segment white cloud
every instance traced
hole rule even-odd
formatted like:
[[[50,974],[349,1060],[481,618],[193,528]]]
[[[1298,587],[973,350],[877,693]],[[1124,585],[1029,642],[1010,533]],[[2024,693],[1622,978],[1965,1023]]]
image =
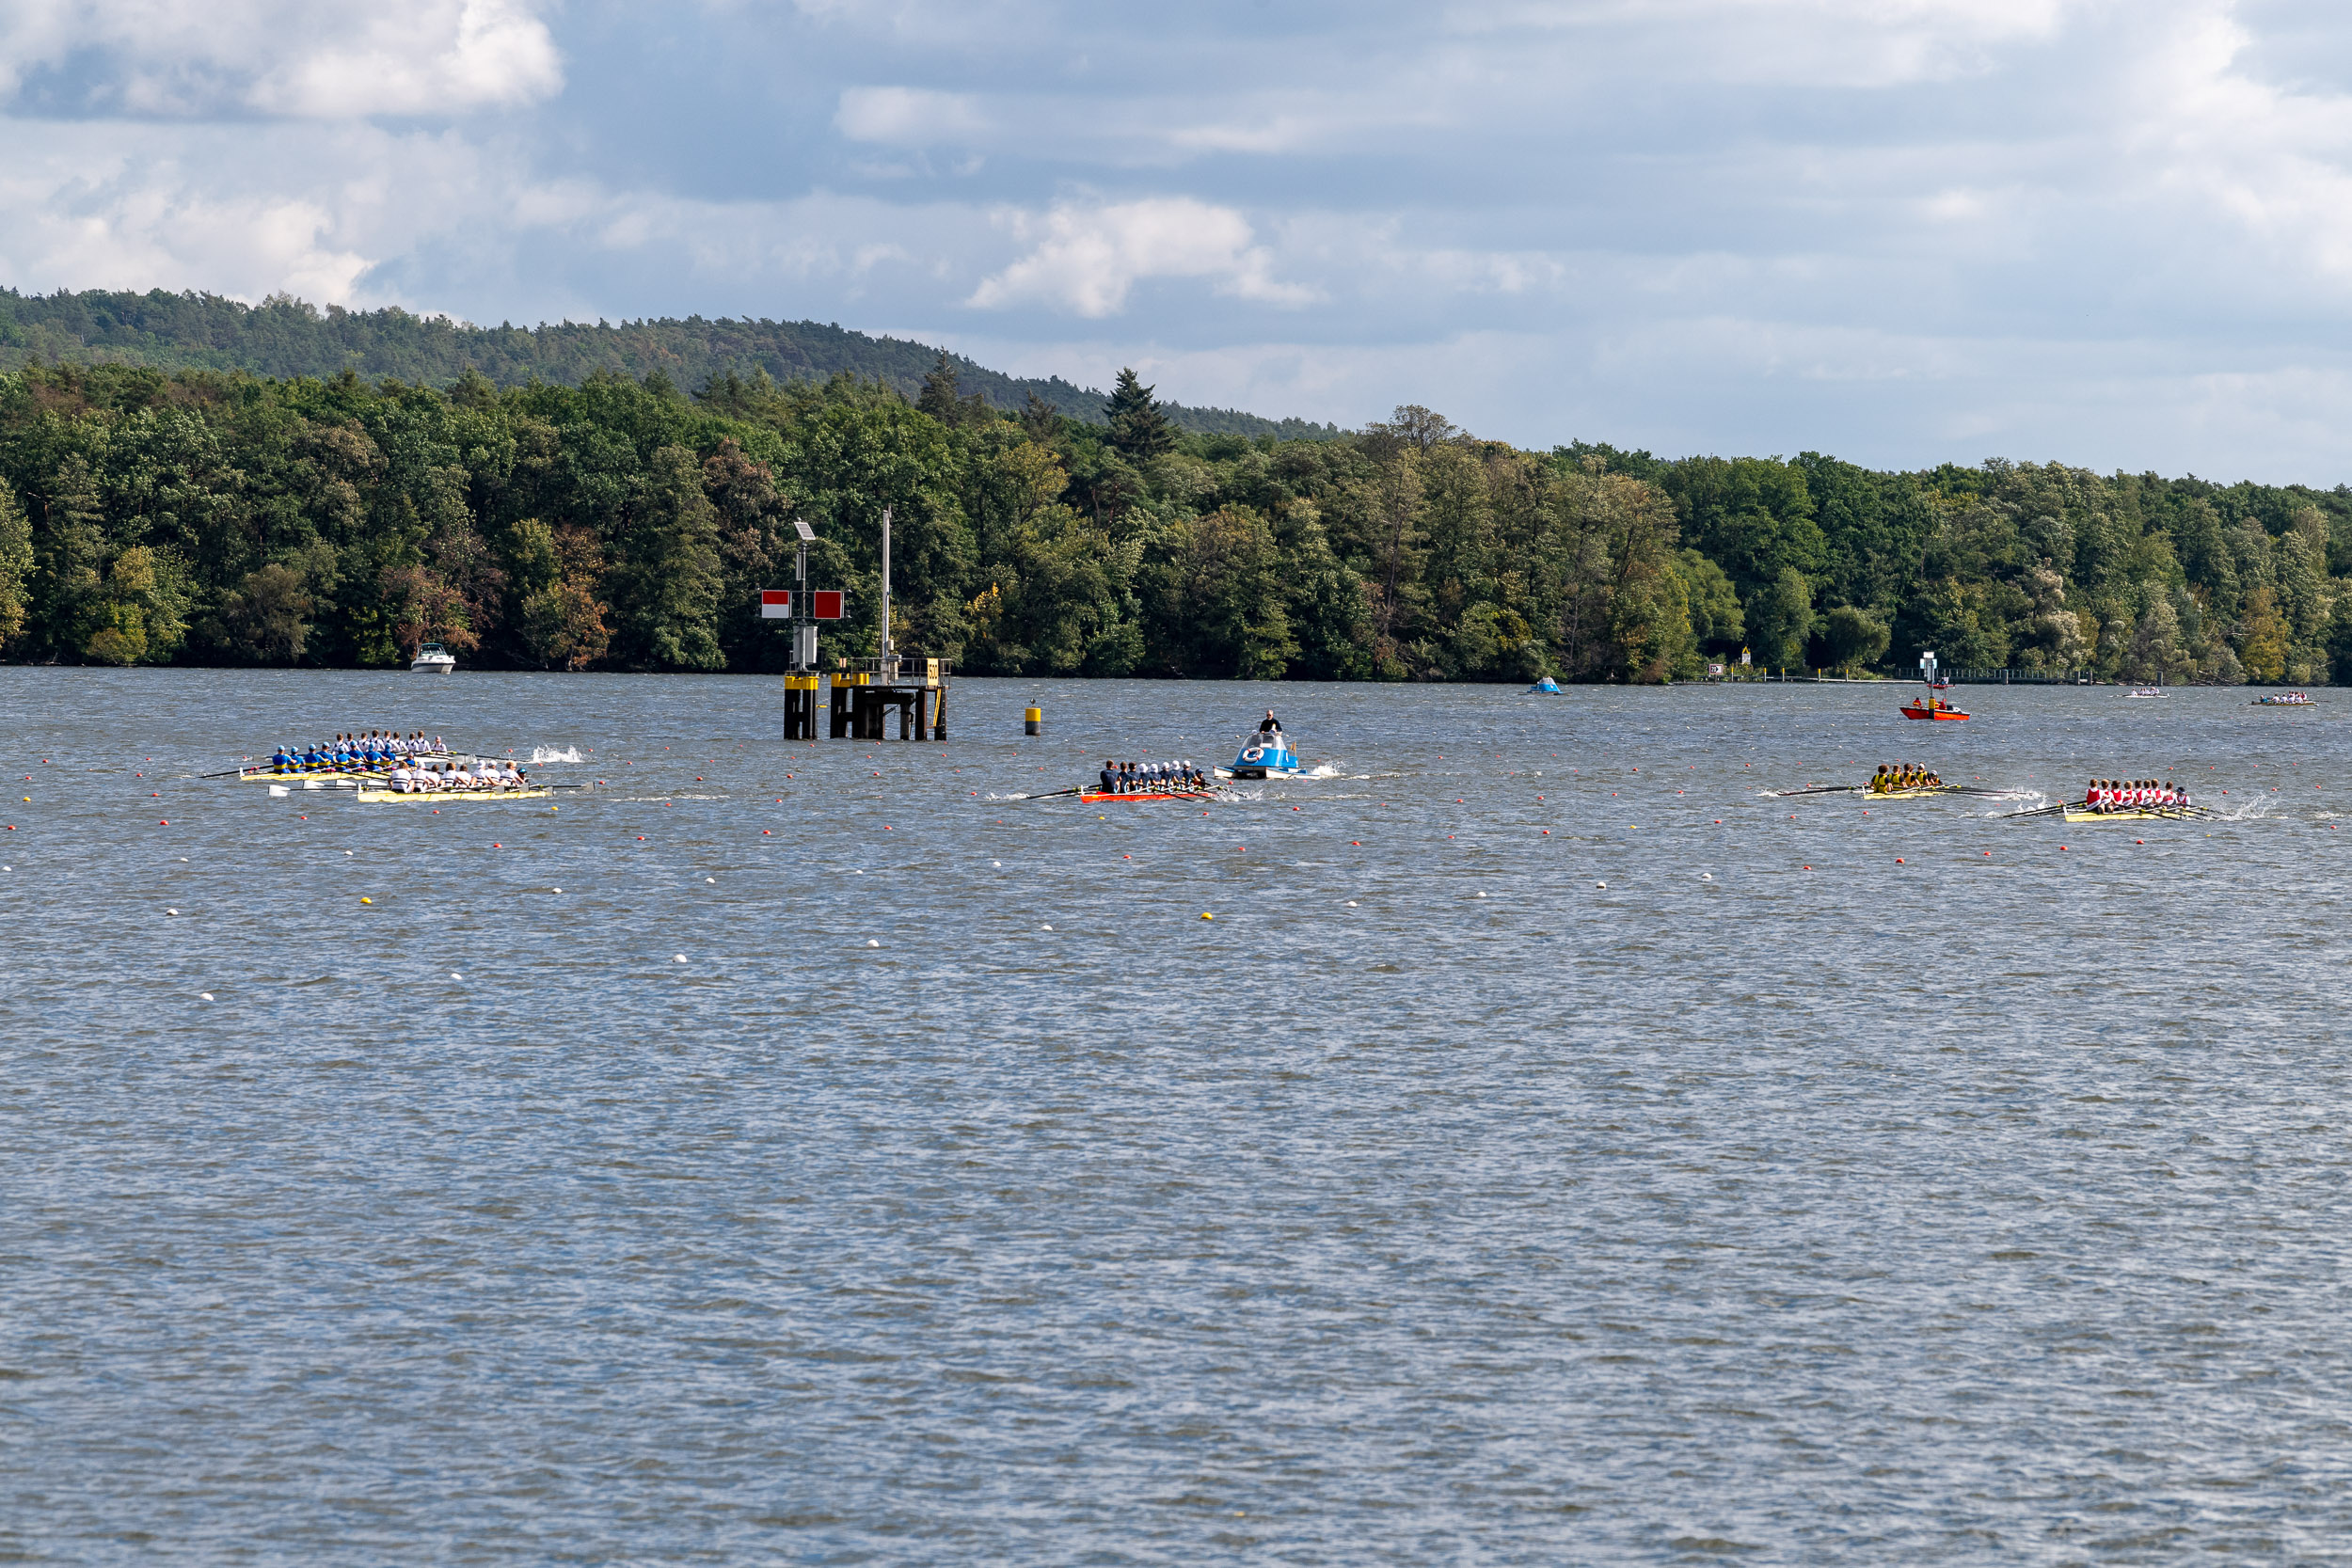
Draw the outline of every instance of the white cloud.
[[[850,87],[841,93],[835,119],[836,128],[852,140],[907,148],[924,148],[943,142],[965,142],[989,129],[972,96],[905,87]]]
[[[2072,13],[2113,8],[2145,0],[1529,0],[1518,5],[1458,7],[1446,19],[1453,30],[1469,37],[1554,32],[1574,35],[1581,46],[1601,43],[1618,66],[1638,61],[1645,74],[1750,83],[1879,87],[1973,74],[1990,69],[2004,47],[2052,40]]]
[[[437,116],[532,103],[559,90],[564,76],[552,35],[530,0],[413,0],[389,6],[320,3],[315,0],[213,0],[202,6],[162,0],[0,0],[0,95],[16,92],[41,71],[70,73],[69,110],[188,118],[247,113],[329,120],[387,115]]]
[[[1256,244],[1249,223],[1238,211],[1184,198],[1156,198],[1091,207],[1059,204],[1041,216],[1015,211],[1003,214],[1004,225],[1032,247],[1027,255],[983,281],[967,302],[984,309],[1032,301],[1089,317],[1104,317],[1123,310],[1134,284],[1151,277],[1213,277],[1220,293],[1255,302],[1299,307],[1318,297],[1312,290],[1274,279],[1269,251]]]

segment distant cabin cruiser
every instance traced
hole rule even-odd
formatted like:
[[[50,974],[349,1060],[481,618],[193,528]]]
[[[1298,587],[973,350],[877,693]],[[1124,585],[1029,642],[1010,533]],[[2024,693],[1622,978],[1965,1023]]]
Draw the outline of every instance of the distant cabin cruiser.
[[[438,641],[423,643],[411,665],[412,673],[446,674],[454,671],[457,661]]]

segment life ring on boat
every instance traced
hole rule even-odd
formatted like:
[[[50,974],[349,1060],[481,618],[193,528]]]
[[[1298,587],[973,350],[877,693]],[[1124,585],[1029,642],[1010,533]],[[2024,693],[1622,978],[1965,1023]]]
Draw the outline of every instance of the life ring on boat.
[[[1241,755],[1241,760],[1245,762],[1256,762],[1262,759],[1264,753],[1262,747],[1252,746],[1244,750]]]

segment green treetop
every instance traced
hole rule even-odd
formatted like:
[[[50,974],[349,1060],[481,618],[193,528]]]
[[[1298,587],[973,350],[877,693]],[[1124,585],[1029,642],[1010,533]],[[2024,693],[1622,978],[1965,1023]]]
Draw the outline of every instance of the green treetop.
[[[1112,445],[1132,461],[1139,462],[1172,449],[1176,435],[1152,394],[1153,388],[1143,386],[1133,368],[1122,368],[1105,407]]]

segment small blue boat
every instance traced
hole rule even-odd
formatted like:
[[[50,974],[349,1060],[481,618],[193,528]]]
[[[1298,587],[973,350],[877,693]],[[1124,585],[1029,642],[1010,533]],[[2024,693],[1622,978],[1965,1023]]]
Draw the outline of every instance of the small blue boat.
[[[1561,694],[1561,689],[1552,677],[1547,675],[1539,678],[1524,694]]]
[[[1260,731],[1246,742],[1229,769],[1220,770],[1236,779],[1256,779],[1301,776],[1306,772],[1284,735],[1277,731]]]

